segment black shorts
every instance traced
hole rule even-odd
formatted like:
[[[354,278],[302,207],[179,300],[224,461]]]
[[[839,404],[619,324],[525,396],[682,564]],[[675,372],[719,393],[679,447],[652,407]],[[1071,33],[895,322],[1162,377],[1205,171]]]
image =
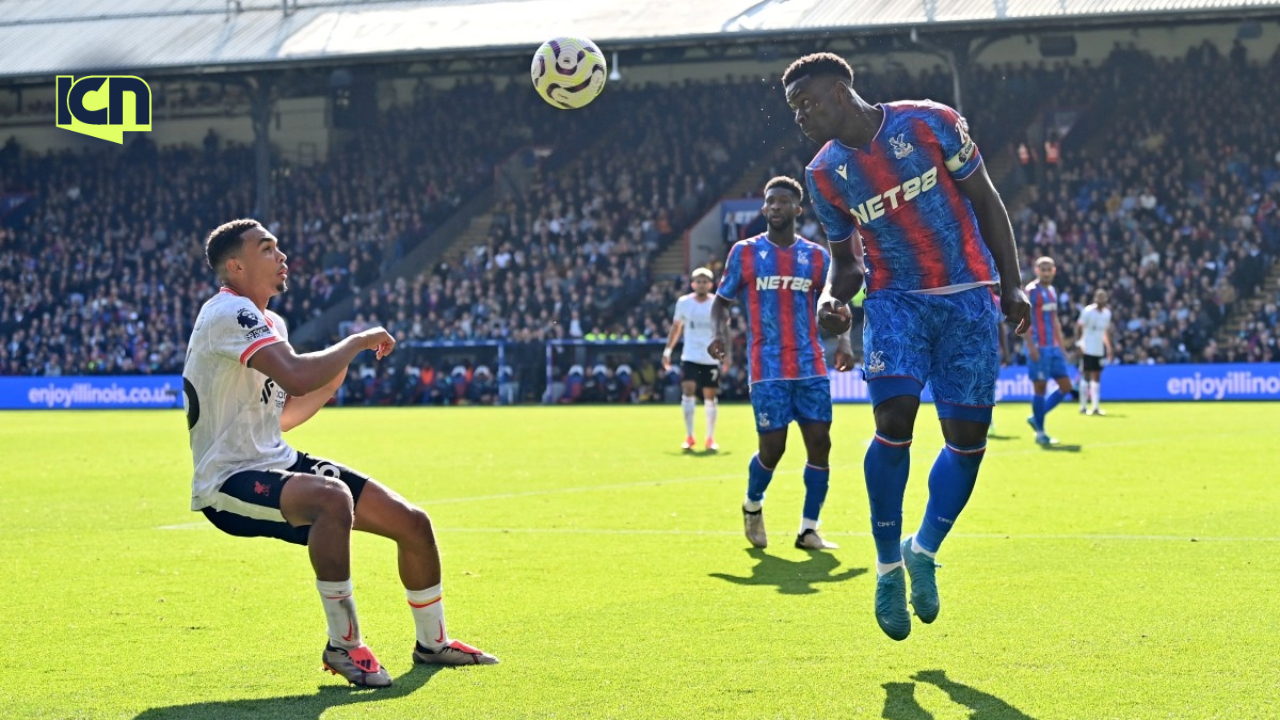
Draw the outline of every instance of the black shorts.
[[[1101,372],[1103,368],[1102,361],[1102,356],[1095,356],[1087,354],[1082,354],[1082,364],[1084,372]]]
[[[213,505],[203,509],[203,513],[215,527],[231,535],[243,537],[270,537],[301,545],[307,545],[310,526],[292,526],[284,518],[280,510],[280,498],[284,485],[296,474],[306,474],[337,478],[346,484],[357,504],[365,485],[372,478],[335,462],[299,452],[296,462],[287,469],[238,472],[229,477],[220,488]]]
[[[719,365],[708,365],[686,361],[681,363],[682,378],[683,382],[695,381],[700,392],[703,388],[719,389],[720,369]]]

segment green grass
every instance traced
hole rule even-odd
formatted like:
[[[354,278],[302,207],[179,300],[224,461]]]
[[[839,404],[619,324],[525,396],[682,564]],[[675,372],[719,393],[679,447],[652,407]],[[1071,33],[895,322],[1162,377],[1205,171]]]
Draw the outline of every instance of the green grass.
[[[430,510],[442,540],[450,633],[501,656],[501,666],[432,672],[411,669],[412,623],[397,579],[393,545],[368,535],[354,539],[354,578],[366,640],[398,679],[391,691],[352,691],[318,668],[325,626],[304,550],[277,541],[226,537],[187,510],[190,464],[183,416],[179,412],[0,413],[0,596],[9,656],[0,680],[0,717],[17,719],[368,718],[889,718],[893,720],[1046,718],[1272,718],[1280,716],[1276,588],[1279,547],[1276,433],[1280,410],[1271,404],[1111,405],[1111,418],[1083,418],[1068,404],[1050,417],[1051,431],[1080,451],[1045,452],[1032,445],[1021,405],[1002,406],[976,493],[941,556],[942,616],[900,644],[883,637],[871,615],[874,569],[860,462],[872,427],[866,406],[837,407],[831,490],[823,529],[842,549],[815,555],[791,547],[801,505],[801,446],[797,434],[767,498],[768,551],[747,551],[738,508],[755,439],[748,406],[722,408],[719,456],[682,455],[678,407],[329,410],[287,437],[295,446],[346,462],[383,480]],[[906,526],[917,525],[940,433],[927,408],[917,429]]]

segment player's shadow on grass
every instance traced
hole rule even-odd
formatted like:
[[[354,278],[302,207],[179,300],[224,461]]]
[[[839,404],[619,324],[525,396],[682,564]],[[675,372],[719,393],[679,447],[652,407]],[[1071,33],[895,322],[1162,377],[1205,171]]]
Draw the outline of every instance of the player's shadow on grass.
[[[318,720],[330,708],[373,701],[382,701],[407,696],[422,687],[438,672],[445,668],[439,666],[415,665],[413,669],[394,679],[392,687],[384,689],[367,689],[346,685],[321,686],[316,694],[253,699],[202,702],[149,709],[136,716],[133,720],[261,720],[265,718],[287,718],[291,720]]]
[[[712,452],[702,451],[666,451],[665,454],[672,456],[695,458],[705,458],[724,457],[733,455],[732,451],[721,450]]]
[[[818,592],[817,583],[832,583],[845,581],[867,573],[868,568],[850,568],[836,574],[832,574],[841,564],[837,558],[826,552],[812,552],[806,560],[794,561],[767,554],[763,549],[749,548],[747,553],[759,562],[753,567],[751,577],[741,577],[719,573],[710,573],[709,576],[740,585],[753,586],[775,586],[780,594],[812,594]]]
[[[1083,446],[1078,444],[1060,444],[1056,445],[1046,445],[1040,446],[1043,451],[1050,452],[1062,452],[1077,453],[1082,450]]]
[[[947,678],[944,670],[930,670],[917,673],[912,679],[918,682],[934,685],[948,695],[952,702],[967,707],[970,711],[969,720],[1036,720],[996,696]],[[886,692],[885,706],[881,716],[887,720],[935,720],[935,716],[922,707],[915,697],[916,683],[892,682],[882,685]]]

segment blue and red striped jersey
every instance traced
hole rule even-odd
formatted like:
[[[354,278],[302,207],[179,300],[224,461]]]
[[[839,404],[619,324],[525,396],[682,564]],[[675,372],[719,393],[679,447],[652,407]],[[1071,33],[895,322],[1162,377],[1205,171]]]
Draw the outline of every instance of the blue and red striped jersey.
[[[808,165],[806,177],[816,211],[831,242],[845,241],[858,232],[862,241],[868,293],[883,290],[930,292],[945,288],[949,291],[999,282],[992,255],[982,239],[972,205],[956,183],[975,172],[983,160],[968,133],[966,121],[954,109],[928,100],[885,103],[878,106],[884,113],[882,125],[869,145],[853,149],[835,140],[828,142]]]
[[[1042,286],[1037,278],[1025,287],[1032,308],[1030,332],[1030,339],[1039,347],[1058,347],[1057,336],[1054,330],[1054,325],[1057,321],[1057,294],[1052,285]]]
[[[765,233],[736,243],[729,253],[717,293],[724,298],[733,301],[744,299],[748,328],[748,359],[750,382],[826,377],[827,373],[816,321],[817,302],[824,286],[830,259],[828,251],[820,245],[800,237],[789,247],[780,247],[769,241]]]

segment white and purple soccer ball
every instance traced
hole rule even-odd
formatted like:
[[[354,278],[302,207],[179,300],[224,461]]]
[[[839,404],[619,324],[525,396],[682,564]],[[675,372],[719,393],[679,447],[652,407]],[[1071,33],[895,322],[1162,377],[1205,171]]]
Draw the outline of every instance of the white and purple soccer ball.
[[[547,41],[534,53],[530,76],[539,95],[550,104],[560,109],[577,109],[585,106],[594,100],[604,88],[608,74],[605,57],[596,45],[588,39],[571,37],[558,37]]]

